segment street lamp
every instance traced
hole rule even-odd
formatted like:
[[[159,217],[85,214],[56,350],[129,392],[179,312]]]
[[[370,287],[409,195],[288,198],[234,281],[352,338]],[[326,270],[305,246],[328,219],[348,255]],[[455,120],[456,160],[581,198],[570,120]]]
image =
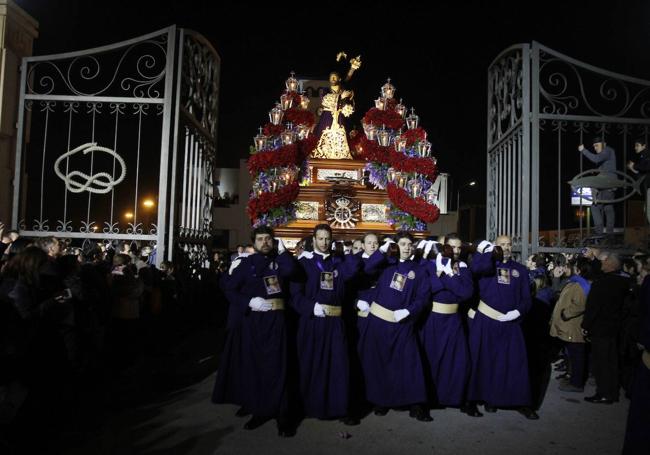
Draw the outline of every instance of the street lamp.
[[[155,206],[155,202],[153,200],[149,199],[145,199],[143,202],[143,206],[146,208],[152,208]]]
[[[133,219],[134,216],[132,212],[126,212],[124,215],[125,219],[129,220]]]

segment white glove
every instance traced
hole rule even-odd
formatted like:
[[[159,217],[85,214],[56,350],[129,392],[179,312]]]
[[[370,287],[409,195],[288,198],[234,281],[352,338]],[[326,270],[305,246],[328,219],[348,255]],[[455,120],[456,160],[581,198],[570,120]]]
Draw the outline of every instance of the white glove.
[[[396,322],[399,322],[409,316],[410,312],[406,309],[400,309],[394,311],[394,318]]]
[[[480,242],[476,250],[480,253],[485,253],[492,252],[494,248],[494,245],[490,242],[486,240]]]
[[[504,322],[515,320],[521,316],[520,312],[517,310],[512,310],[501,316],[499,317],[499,321]]]
[[[249,303],[249,307],[255,311],[261,311],[263,312],[268,311],[272,309],[272,305],[269,303],[263,298],[259,297],[255,297],[251,299]]]
[[[286,248],[282,240],[283,239],[278,239],[278,247],[277,245],[278,254],[281,254],[286,251]]]
[[[432,239],[431,241],[427,241],[425,246],[424,247],[424,258],[427,258],[429,255],[433,247],[435,242]]]
[[[462,268],[468,268],[468,266],[465,262],[459,261],[458,263],[459,269]]]
[[[366,301],[362,300],[358,300],[356,305],[359,310],[363,312],[365,312],[369,311],[370,307],[369,303]]]
[[[439,277],[441,273],[445,273],[449,276],[453,276],[454,272],[451,266],[451,260],[447,258],[447,262],[443,265],[442,261],[443,257],[439,252],[436,258],[436,270]]]
[[[309,251],[303,251],[298,257],[298,259],[300,259],[304,257],[308,259],[312,259],[314,253]]]
[[[320,317],[326,317],[324,309],[319,303],[315,303],[313,312],[315,316]]]
[[[382,253],[387,253],[389,246],[391,243],[395,243],[393,239],[389,238],[387,238],[384,243],[379,249]]]

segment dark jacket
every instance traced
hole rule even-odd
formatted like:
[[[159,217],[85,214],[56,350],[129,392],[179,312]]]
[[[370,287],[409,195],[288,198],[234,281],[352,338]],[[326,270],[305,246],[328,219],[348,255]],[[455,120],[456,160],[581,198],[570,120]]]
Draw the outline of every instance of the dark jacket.
[[[623,308],[624,300],[629,291],[629,277],[618,272],[612,272],[601,275],[593,281],[591,289],[587,298],[585,312],[582,324],[582,328],[588,331],[590,336],[612,337],[617,336],[621,328],[623,316]]]

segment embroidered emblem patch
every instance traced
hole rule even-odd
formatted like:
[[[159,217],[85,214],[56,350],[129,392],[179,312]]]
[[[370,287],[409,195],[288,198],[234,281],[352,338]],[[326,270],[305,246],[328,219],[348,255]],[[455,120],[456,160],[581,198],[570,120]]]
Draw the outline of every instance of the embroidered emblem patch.
[[[415,272],[412,270],[408,273],[407,277],[410,279],[414,279],[416,276]]]
[[[520,276],[519,272],[516,270],[512,270],[512,277],[517,278]]]
[[[334,278],[337,278],[338,276],[338,270],[334,270],[333,274]]]

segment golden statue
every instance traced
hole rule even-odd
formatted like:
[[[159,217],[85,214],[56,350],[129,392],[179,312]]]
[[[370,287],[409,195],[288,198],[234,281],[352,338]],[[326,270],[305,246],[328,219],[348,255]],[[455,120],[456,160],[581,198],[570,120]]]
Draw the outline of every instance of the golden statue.
[[[322,98],[322,113],[315,133],[319,137],[319,141],[311,156],[316,158],[335,159],[352,159],[347,139],[347,134],[344,123],[344,118],[348,118],[354,111],[354,91],[343,89],[341,77],[337,71],[329,73],[330,92]],[[350,67],[343,82],[348,82],[355,71],[361,67],[361,57],[357,56],[349,60]],[[347,58],[346,52],[339,52],[336,58],[337,62]]]

